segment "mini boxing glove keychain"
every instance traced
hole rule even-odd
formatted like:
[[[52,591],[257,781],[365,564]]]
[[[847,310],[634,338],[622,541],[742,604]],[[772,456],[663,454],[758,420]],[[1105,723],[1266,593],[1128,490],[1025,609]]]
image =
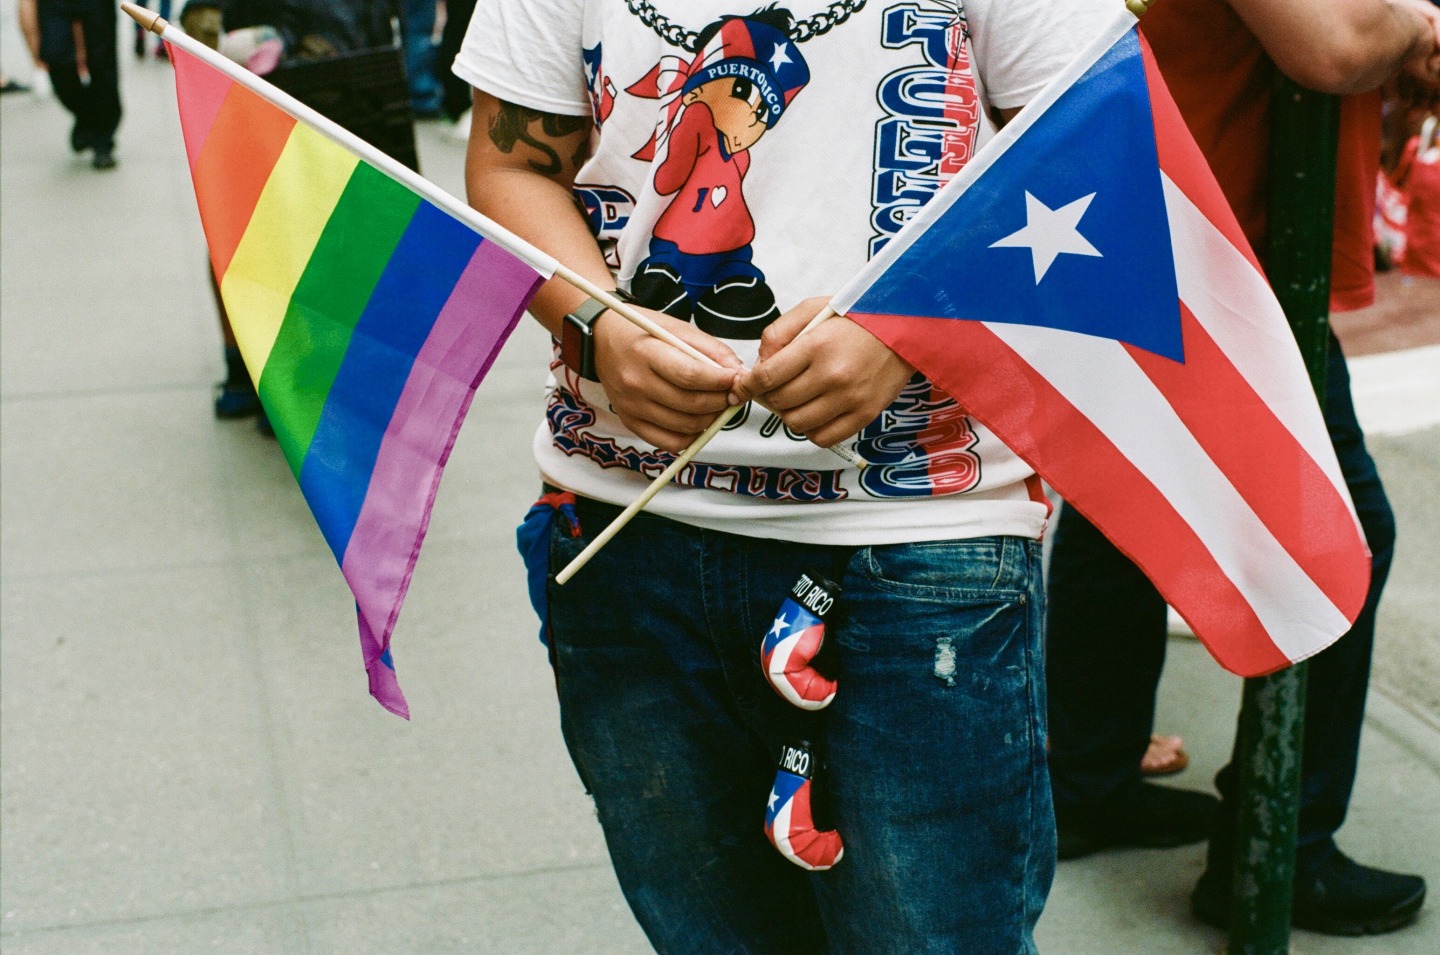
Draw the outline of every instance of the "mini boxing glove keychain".
[[[771,628],[762,641],[761,664],[767,681],[785,699],[800,710],[793,725],[793,738],[782,745],[776,776],[767,805],[764,828],[768,838],[787,859],[809,870],[826,870],[840,860],[844,848],[838,831],[823,828],[826,822],[813,786],[822,767],[812,743],[820,741],[820,711],[835,698],[837,681],[824,671],[825,621],[839,599],[840,588],[817,574],[802,574],[781,606]]]

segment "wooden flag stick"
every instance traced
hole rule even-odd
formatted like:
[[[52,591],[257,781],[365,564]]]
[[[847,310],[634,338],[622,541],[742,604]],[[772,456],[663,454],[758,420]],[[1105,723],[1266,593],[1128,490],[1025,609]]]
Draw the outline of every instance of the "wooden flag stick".
[[[648,486],[645,491],[606,527],[590,544],[555,576],[556,583],[562,585],[567,582],[665,487],[739,412],[745,406],[737,405],[727,409]],[[805,334],[823,321],[838,314],[827,305],[814,317],[796,337]]]

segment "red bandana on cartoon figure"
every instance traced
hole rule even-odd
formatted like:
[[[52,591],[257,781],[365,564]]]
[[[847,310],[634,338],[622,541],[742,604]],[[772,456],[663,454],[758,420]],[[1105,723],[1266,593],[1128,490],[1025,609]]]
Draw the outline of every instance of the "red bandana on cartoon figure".
[[[727,17],[713,36],[688,64],[681,56],[667,54],[643,77],[627,88],[627,92],[639,98],[657,100],[665,107],[650,140],[633,157],[650,162],[666,138],[683,104],[681,95],[726,71],[728,63],[738,74],[750,73],[750,79],[763,78],[773,100],[770,104],[771,126],[809,80],[808,71],[798,53],[794,59],[782,58],[780,63],[773,63],[776,42],[769,28],[743,17]],[[764,57],[764,46],[772,47],[771,56]],[[733,64],[753,64],[750,70]]]

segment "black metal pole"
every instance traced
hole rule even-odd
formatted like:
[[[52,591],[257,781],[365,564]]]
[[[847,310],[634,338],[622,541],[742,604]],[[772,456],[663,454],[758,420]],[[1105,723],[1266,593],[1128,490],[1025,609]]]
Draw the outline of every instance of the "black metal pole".
[[[1236,743],[1238,813],[1232,893],[1229,955],[1285,955],[1289,950],[1307,671],[1302,663],[1269,676],[1246,680]],[[1305,90],[1277,73],[1272,106],[1271,179],[1267,273],[1293,329],[1318,397],[1323,402],[1328,341],[1329,293],[1339,107],[1338,98]]]

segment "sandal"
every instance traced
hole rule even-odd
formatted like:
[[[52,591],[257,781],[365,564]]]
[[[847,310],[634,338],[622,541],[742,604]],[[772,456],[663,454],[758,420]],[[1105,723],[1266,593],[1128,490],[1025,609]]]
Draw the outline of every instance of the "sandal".
[[[1140,771],[1143,776],[1154,777],[1173,775],[1188,767],[1190,760],[1189,755],[1183,747],[1183,739],[1176,735],[1152,734],[1146,751],[1141,761]]]

